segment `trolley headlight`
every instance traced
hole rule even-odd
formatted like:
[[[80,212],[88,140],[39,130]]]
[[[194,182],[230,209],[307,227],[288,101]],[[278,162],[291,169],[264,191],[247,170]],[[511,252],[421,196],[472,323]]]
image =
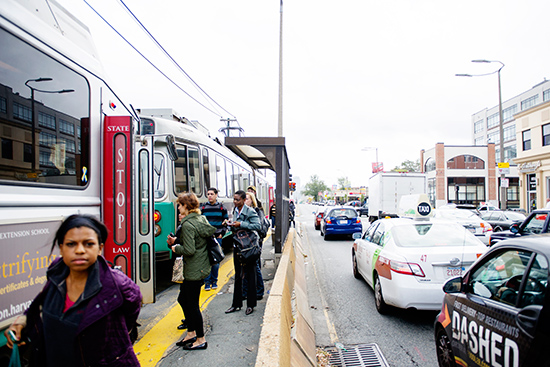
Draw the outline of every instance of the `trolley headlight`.
[[[157,224],[155,224],[155,228],[154,233],[155,237],[159,236],[161,233],[161,227]]]

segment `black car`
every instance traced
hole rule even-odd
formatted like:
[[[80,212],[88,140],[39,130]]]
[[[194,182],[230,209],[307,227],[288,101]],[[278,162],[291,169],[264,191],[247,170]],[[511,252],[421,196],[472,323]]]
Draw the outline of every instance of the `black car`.
[[[364,203],[366,204],[361,205],[363,206],[356,207],[356,211],[358,212],[359,216],[367,215],[368,217],[368,204]]]
[[[505,239],[535,234],[545,233],[549,233],[549,219],[550,209],[537,209],[530,213],[528,217],[520,224],[513,224],[508,231],[504,231],[492,234],[490,240],[490,245],[494,245],[496,243]]]
[[[445,294],[441,311],[435,320],[435,334],[436,350],[439,366],[548,366],[550,362],[550,354],[547,350],[550,340],[550,298],[546,295],[549,281],[550,237],[548,234],[510,239],[497,244],[475,262],[463,277],[452,278],[443,287]]]
[[[508,211],[492,210],[490,211],[484,211],[480,216],[481,218],[490,223],[493,228],[493,232],[498,232],[509,229],[511,225],[516,224],[520,224],[526,219],[525,215],[519,212],[513,211]]]

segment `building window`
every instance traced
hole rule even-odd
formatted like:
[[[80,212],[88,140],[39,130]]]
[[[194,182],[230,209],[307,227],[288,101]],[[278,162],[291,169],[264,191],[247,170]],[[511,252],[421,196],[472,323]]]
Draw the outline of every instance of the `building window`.
[[[50,147],[54,147],[57,142],[56,140],[56,136],[54,135],[43,132],[40,132],[39,139],[40,145]]]
[[[64,120],[60,119],[60,123],[59,126],[60,132],[70,135],[74,136],[75,133],[74,124],[71,123]]]
[[[14,117],[25,121],[31,122],[32,120],[32,112],[31,108],[28,107],[20,104],[16,102],[14,102],[13,107],[13,113]]]
[[[516,131],[515,124],[512,124],[512,125],[505,128],[504,129],[503,133],[504,135],[504,142],[508,141],[515,140],[516,136]]]
[[[485,201],[485,177],[449,177],[447,180],[447,189],[448,201],[452,203],[471,204],[478,205],[480,202]]]
[[[56,128],[56,124],[55,117],[51,115],[41,112],[39,112],[38,119],[39,124],[40,126],[49,128],[53,130],[57,129]]]
[[[5,113],[7,113],[7,102],[6,98],[2,97],[0,97],[0,112]]]
[[[474,133],[478,133],[483,131],[483,120],[479,120],[474,123]]]
[[[496,132],[489,133],[487,137],[487,142],[490,143],[499,144],[500,142],[500,135],[499,131],[494,131]]]
[[[543,146],[546,146],[550,145],[550,124],[546,124],[542,126],[542,140]]]
[[[487,129],[489,129],[491,128],[499,125],[499,114],[497,113],[492,115],[487,118]]]
[[[484,145],[484,137],[477,137],[479,138],[475,138],[474,143],[474,145],[478,146],[483,145]]]
[[[66,152],[75,153],[76,151],[75,143],[73,140],[61,138],[64,143]]]
[[[48,151],[40,151],[39,154],[39,164],[40,166],[51,167],[55,167],[55,166],[51,159],[51,153]]]
[[[32,145],[30,144],[24,143],[23,160],[24,162],[31,163],[32,161]]]
[[[538,94],[521,101],[521,109],[522,111],[532,107],[536,105],[538,100]]]
[[[476,156],[468,155],[460,155],[462,156],[457,156],[447,161],[447,169],[484,169],[484,161]]]
[[[517,157],[517,152],[516,147],[517,146],[513,145],[504,148],[504,162],[507,162],[513,164],[513,159]],[[496,162],[500,162],[500,147],[496,149],[495,150],[495,160]]]
[[[430,157],[431,158],[428,158],[425,164],[425,172],[430,172],[435,170],[436,168],[436,163],[434,159]]]
[[[13,158],[13,141],[9,139],[2,138],[1,140],[1,144],[2,158],[12,160]]]
[[[548,89],[543,92],[543,101],[546,101],[550,100],[550,89]]]
[[[532,149],[531,148],[531,130],[527,130],[522,132],[523,148],[524,151]]]
[[[513,118],[513,117],[517,112],[517,105],[515,104],[503,110],[503,122],[511,121]]]

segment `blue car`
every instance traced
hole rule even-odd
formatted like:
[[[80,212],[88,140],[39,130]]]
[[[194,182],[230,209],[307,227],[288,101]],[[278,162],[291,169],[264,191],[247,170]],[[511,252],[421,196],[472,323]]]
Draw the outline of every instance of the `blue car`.
[[[330,236],[337,235],[348,235],[351,237],[355,233],[362,233],[362,225],[360,217],[357,212],[353,207],[344,207],[337,207],[331,208],[325,212],[325,215],[321,223],[321,234],[325,240],[328,240]]]

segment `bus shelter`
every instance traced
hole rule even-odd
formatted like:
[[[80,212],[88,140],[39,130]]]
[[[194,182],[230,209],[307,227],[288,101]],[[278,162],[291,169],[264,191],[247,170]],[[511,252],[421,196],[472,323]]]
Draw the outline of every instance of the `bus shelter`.
[[[275,194],[276,216],[275,223],[276,227],[273,242],[276,254],[281,254],[283,246],[289,231],[289,173],[290,167],[286,150],[285,141],[285,137],[225,137],[225,146],[231,150],[255,169],[268,169],[274,171],[276,176]],[[267,214],[270,208],[265,208]]]

